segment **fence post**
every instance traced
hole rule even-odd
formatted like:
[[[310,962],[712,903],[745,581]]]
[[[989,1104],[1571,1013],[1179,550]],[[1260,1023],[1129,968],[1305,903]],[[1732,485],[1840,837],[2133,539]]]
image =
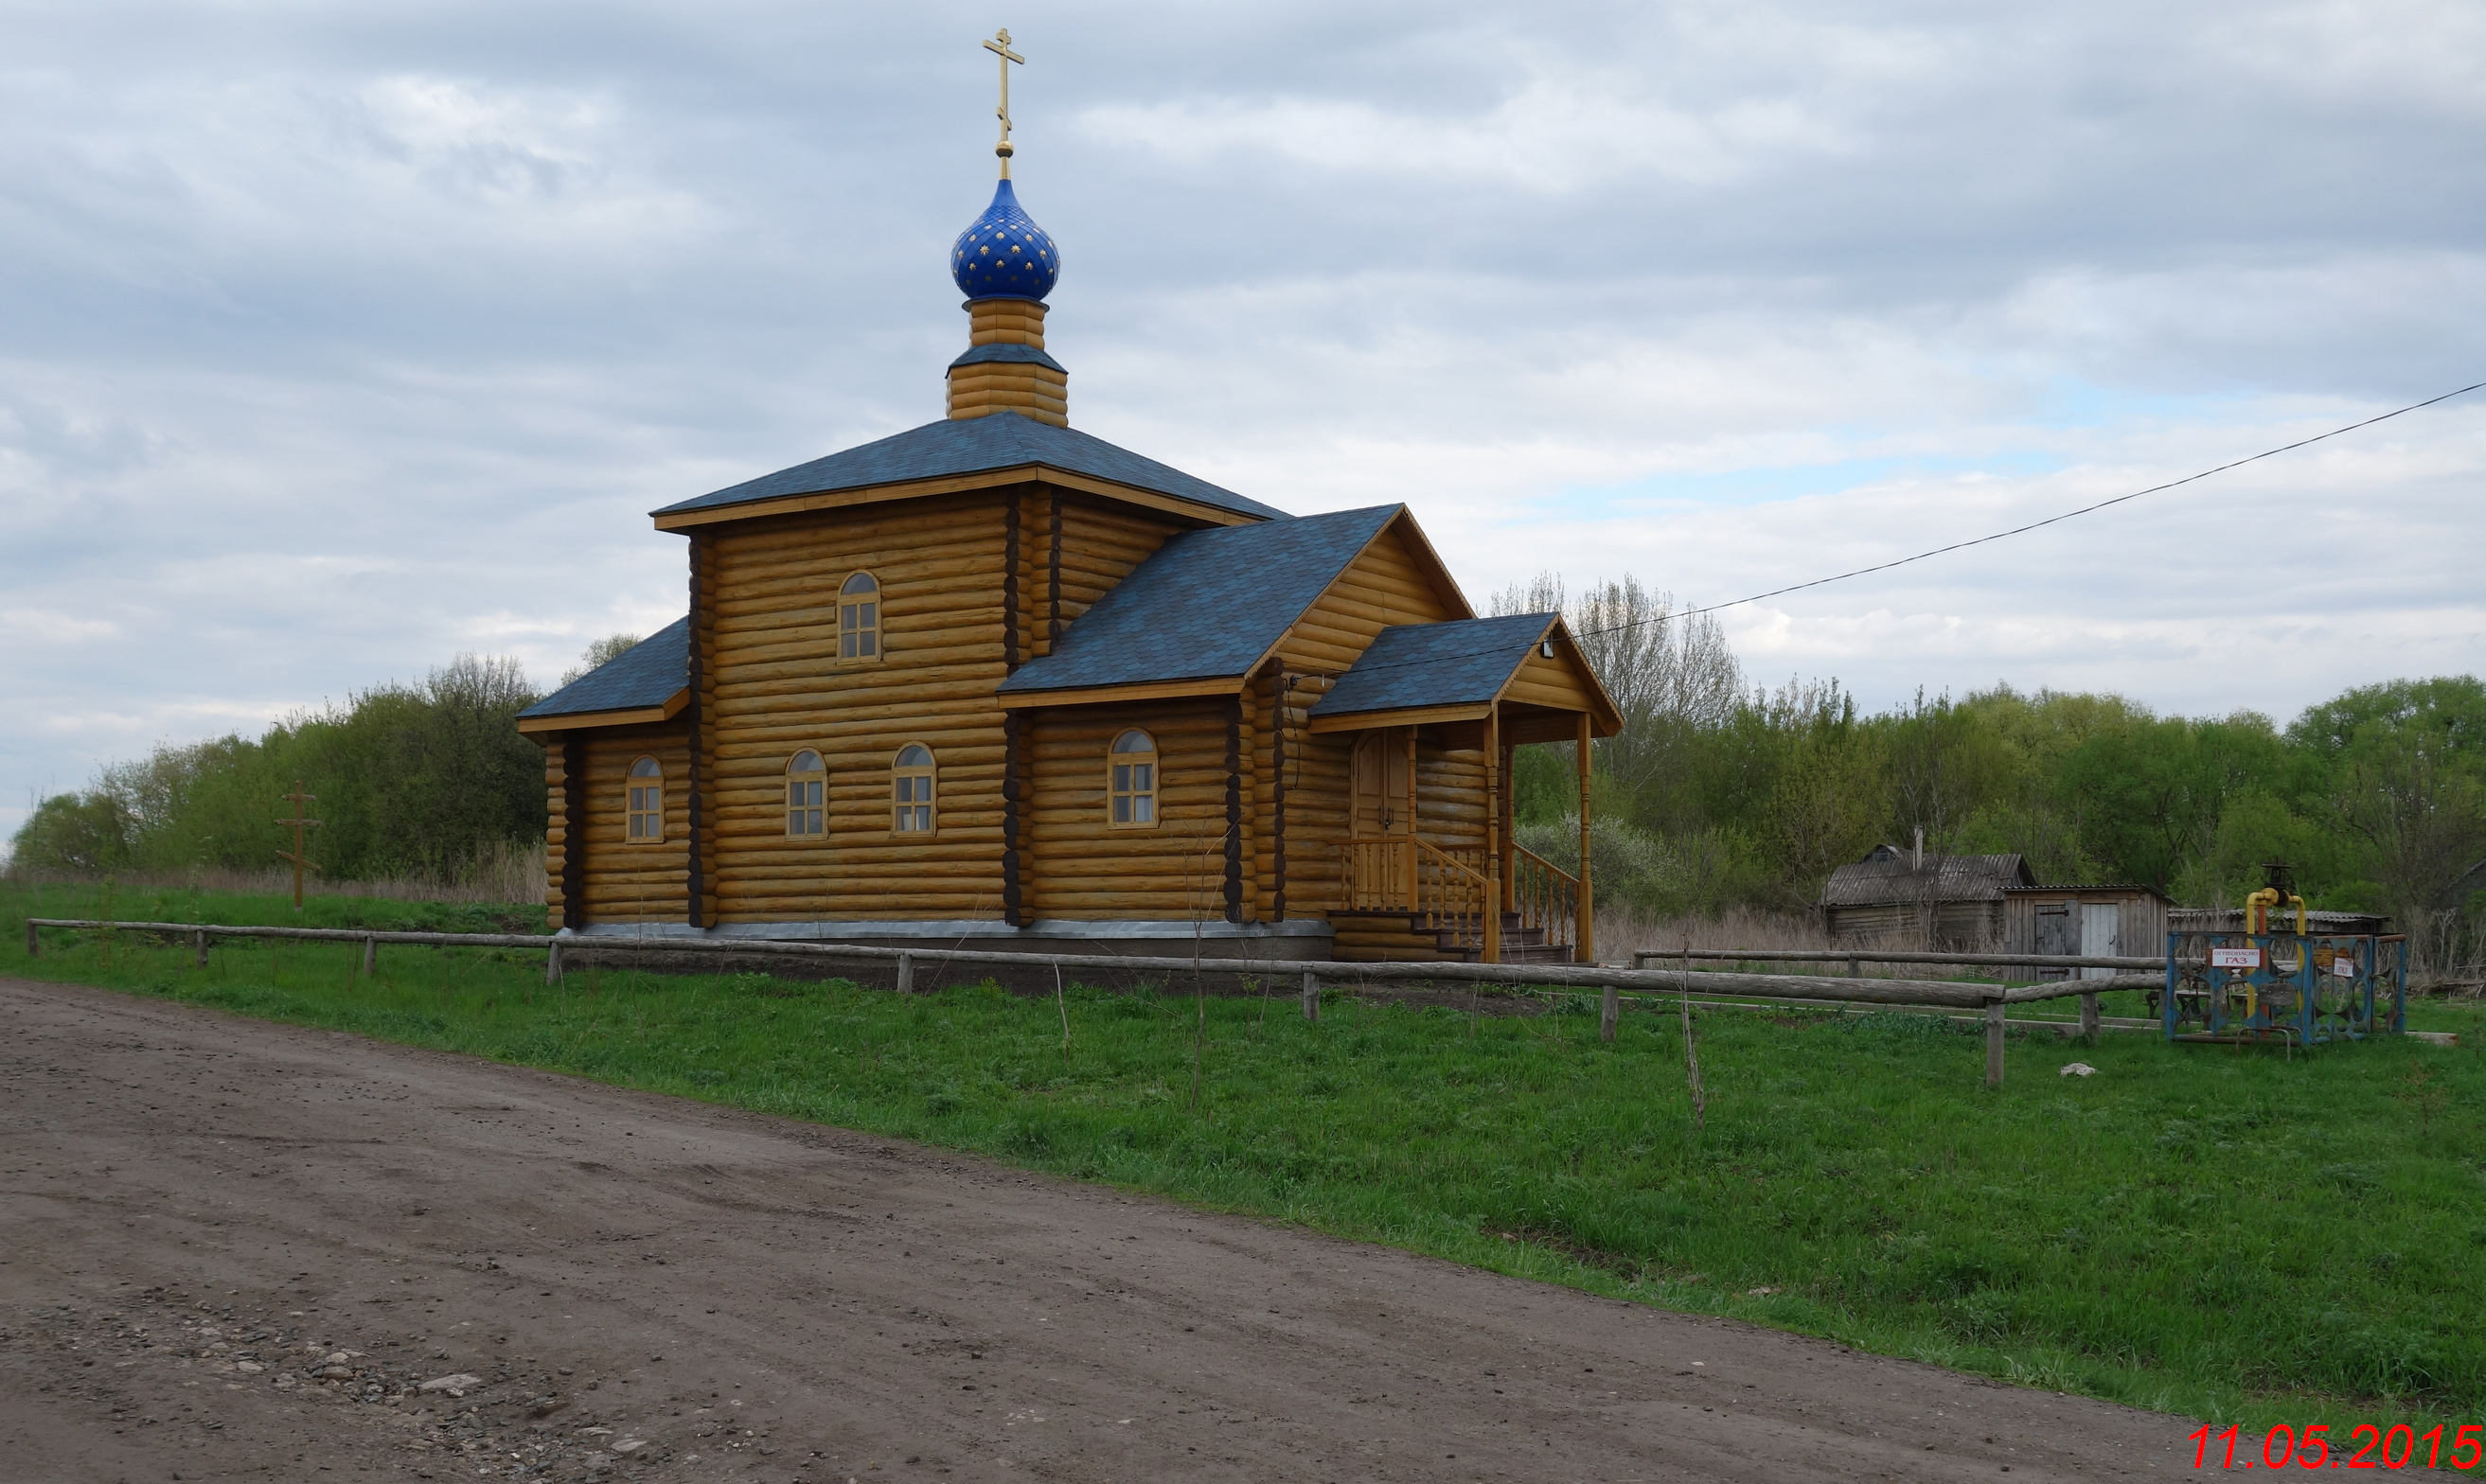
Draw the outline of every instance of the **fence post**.
[[[1998,997],[1987,1000],[1985,1015],[1986,1056],[1986,1086],[1990,1088],[2002,1087],[2003,1080],[2005,1032],[2005,1003]]]
[[[25,926],[26,953],[29,958],[40,956],[40,946],[39,931],[34,921],[30,918]]]
[[[375,936],[367,934],[365,938],[362,964],[362,974],[366,978],[374,976],[375,971],[377,943]]]
[[[902,995],[914,994],[914,954],[902,951],[898,958],[896,992]]]
[[[557,939],[548,945],[544,982],[548,985],[558,985],[564,976],[562,945]]]
[[[2090,992],[2080,995],[2080,1034],[2089,1045],[2096,1045],[2100,1031],[2100,995]]]
[[[1618,1015],[1618,990],[1610,983],[1603,988],[1601,1006],[1600,1034],[1602,1041],[1612,1043],[1616,1037]]]
[[[1851,978],[1861,977],[1861,959],[1857,956],[1851,955],[1847,961],[1848,972],[1847,976]]]
[[[194,933],[196,961],[198,967],[207,967],[209,961],[208,947],[208,934],[202,928]]]
[[[1317,1021],[1319,1014],[1319,977],[1317,974],[1308,971],[1302,976],[1302,1014],[1307,1021]]]

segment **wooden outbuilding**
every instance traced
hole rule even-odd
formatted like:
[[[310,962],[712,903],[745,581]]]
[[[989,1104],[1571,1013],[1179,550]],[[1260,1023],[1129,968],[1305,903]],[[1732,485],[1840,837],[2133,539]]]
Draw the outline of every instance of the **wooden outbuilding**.
[[[2170,900],[2156,889],[2137,884],[2011,887],[2005,889],[2003,947],[2007,952],[2046,955],[2163,956]],[[2030,976],[2040,979],[2060,978],[2073,972],[2060,969],[2030,969]],[[2117,971],[2097,968],[2076,971],[2083,977],[2106,977]]]
[[[2000,944],[2004,930],[2006,890],[2036,884],[2023,857],[2017,854],[1932,855],[1885,843],[1851,865],[1836,868],[1825,885],[1819,906],[1834,945],[1877,946],[1907,945],[1970,951]]]
[[[1068,426],[1066,371],[1042,347],[1057,255],[1004,182],[953,254],[972,345],[951,368],[948,418],[655,510],[654,527],[686,539],[688,616],[525,712],[519,725],[547,751],[550,907],[567,933],[799,937],[882,944],[945,943],[1185,951],[1200,937],[1221,957],[1589,957],[1589,887],[1516,845],[1511,829],[1511,749],[1613,735],[1620,720],[1558,614],[1479,619],[1403,504],[1297,517]]]

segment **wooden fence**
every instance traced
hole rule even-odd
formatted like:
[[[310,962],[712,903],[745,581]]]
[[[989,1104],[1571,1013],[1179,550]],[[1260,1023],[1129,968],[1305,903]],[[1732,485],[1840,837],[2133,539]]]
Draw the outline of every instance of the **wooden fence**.
[[[1300,978],[1304,1018],[1317,1020],[1321,984],[1445,983],[1603,990],[1601,1031],[1607,1041],[1615,1037],[1621,996],[1699,996],[1982,1010],[1986,1032],[1986,1085],[2002,1086],[2006,1005],[2078,996],[2082,1003],[2078,1032],[2093,1039],[2099,1029],[2098,997],[2102,992],[2164,987],[2161,960],[2068,956],[2012,961],[2051,967],[2152,968],[2152,972],[2018,986],[1954,981],[1560,964],[1398,963],[1017,952],[968,948],[909,948],[776,940],[560,937],[87,920],[28,919],[25,939],[30,958],[41,953],[40,929],[115,931],[191,940],[203,965],[212,941],[221,937],[360,944],[365,974],[373,971],[381,946],[494,948],[545,952],[547,983],[560,981],[566,952],[689,953],[802,959],[895,962],[898,992],[913,993],[918,960],[1067,971],[1153,972]],[[1692,961],[1987,963],[1991,958],[1957,954],[1693,950]],[[1686,958],[1677,952],[1636,954],[1636,960]]]

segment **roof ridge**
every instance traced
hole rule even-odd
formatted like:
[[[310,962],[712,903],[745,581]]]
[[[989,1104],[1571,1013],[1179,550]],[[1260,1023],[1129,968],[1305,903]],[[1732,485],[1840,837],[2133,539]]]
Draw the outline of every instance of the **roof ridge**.
[[[1045,424],[1010,413],[975,418],[939,420],[904,429],[651,510],[656,517],[802,495],[822,494],[930,479],[1002,471],[1024,464],[1040,464],[1223,510],[1273,520],[1290,519],[1287,513],[1083,430]]]

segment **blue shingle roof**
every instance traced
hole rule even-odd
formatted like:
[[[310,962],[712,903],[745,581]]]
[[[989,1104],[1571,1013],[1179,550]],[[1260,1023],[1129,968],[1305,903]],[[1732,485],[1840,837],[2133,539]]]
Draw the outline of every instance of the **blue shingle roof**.
[[[1172,538],[1066,628],[1055,651],[1021,668],[999,688],[1006,694],[1242,675],[1255,664],[1404,506],[1391,506],[1188,533]]]
[[[1547,613],[1397,626],[1385,629],[1308,714],[1317,717],[1419,707],[1481,703],[1492,701],[1560,616]]]
[[[687,685],[688,618],[683,618],[649,637],[620,655],[519,713],[522,719],[662,706]]]
[[[1038,365],[1067,374],[1066,370],[1040,348],[1026,344],[996,343],[972,347],[950,363],[950,369],[981,364],[1026,364]]]
[[[657,516],[782,497],[1000,470],[1036,463],[1106,480],[1235,512],[1272,519],[1285,519],[1285,513],[1085,433],[1010,413],[976,418],[939,421],[655,510]]]

